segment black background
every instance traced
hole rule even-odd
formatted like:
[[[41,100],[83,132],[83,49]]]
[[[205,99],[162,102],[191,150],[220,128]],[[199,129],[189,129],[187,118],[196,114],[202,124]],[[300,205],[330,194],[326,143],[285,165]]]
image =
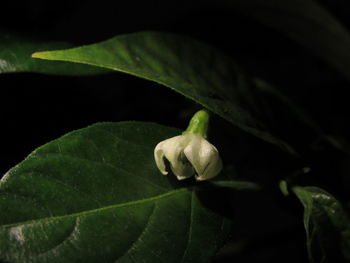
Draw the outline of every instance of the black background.
[[[226,52],[250,75],[257,76],[274,84],[289,97],[305,109],[322,127],[326,132],[346,140],[349,133],[347,83],[341,76],[308,50],[277,32],[239,13],[209,1],[103,1],[38,1],[14,1],[1,3],[0,27],[2,31],[49,41],[64,41],[79,45],[93,43],[105,40],[116,35],[146,30],[159,30],[187,35],[203,41]],[[185,129],[188,118],[197,106],[177,93],[157,84],[120,73],[91,77],[71,77],[21,73],[0,75],[0,119],[1,123],[0,142],[0,175],[21,161],[35,148],[70,131],[101,121],[112,121],[133,120],[150,121]],[[270,262],[275,259],[285,262],[306,262],[305,235],[302,224],[302,210],[300,204],[290,197],[284,199],[277,188],[268,194],[245,195],[238,209],[243,216],[237,218],[237,231],[232,240],[249,240],[240,256],[232,255],[234,248],[230,247],[220,253],[222,262],[232,261],[239,262]],[[238,139],[224,140],[225,123],[218,119],[212,133],[219,135],[216,141],[226,154],[228,160],[234,159],[248,177],[265,183],[279,172],[285,170],[285,165],[298,166],[295,160],[290,160],[273,147],[237,130]],[[322,0],[322,4],[332,12],[344,25],[349,25],[349,4],[345,1]],[[327,159],[324,175],[335,170],[333,158],[339,154],[332,152],[318,157],[317,163]],[[267,173],[268,179],[262,179]]]

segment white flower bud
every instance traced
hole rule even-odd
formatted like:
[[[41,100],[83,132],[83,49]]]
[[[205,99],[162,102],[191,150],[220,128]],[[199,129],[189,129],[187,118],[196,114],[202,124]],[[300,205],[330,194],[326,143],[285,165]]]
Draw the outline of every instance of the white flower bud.
[[[161,142],[155,147],[154,154],[155,160],[158,167],[162,174],[168,174],[164,160],[165,157],[169,161],[171,169],[179,181],[190,177],[194,175],[197,180],[207,180],[214,177],[219,174],[222,168],[222,162],[217,149],[199,134],[185,133],[185,134],[168,139]]]

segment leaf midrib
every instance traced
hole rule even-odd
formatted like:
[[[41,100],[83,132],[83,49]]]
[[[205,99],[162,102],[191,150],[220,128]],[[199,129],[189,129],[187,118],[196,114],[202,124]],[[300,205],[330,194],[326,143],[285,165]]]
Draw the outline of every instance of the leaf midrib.
[[[190,189],[188,188],[179,188],[181,189],[177,189],[169,191],[169,192],[143,199],[128,202],[120,204],[111,205],[99,208],[89,210],[71,214],[46,218],[43,218],[32,220],[16,223],[11,224],[7,224],[0,226],[2,228],[6,228],[15,227],[21,225],[25,225],[34,223],[39,222],[46,222],[54,220],[58,220],[72,217],[76,217],[88,215],[96,212],[100,212],[111,209],[115,209],[123,207],[131,206],[144,203],[155,201],[177,194],[182,193],[180,192],[190,191]]]

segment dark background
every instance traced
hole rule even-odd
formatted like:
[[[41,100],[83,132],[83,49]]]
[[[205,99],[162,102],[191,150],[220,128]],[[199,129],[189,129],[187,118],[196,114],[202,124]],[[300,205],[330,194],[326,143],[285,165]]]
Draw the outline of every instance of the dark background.
[[[291,99],[304,108],[325,131],[346,141],[349,133],[347,83],[341,76],[308,50],[277,32],[237,12],[210,1],[103,1],[14,1],[2,3],[0,21],[1,31],[49,41],[64,41],[79,45],[93,43],[105,40],[116,35],[146,30],[159,30],[187,35],[203,41],[222,50],[230,56],[250,75],[260,77],[272,83]],[[115,73],[102,76],[79,77],[52,76],[39,74],[21,73],[0,75],[0,118],[1,124],[0,141],[1,147],[0,175],[4,173],[23,159],[35,148],[68,132],[97,122],[108,121],[136,120],[157,122],[162,124],[184,128],[197,105],[167,88],[151,82],[120,73]],[[285,262],[306,262],[305,234],[302,224],[302,206],[292,197],[285,198],[276,189],[263,194],[243,195],[244,201],[240,202],[237,209],[242,216],[237,218],[237,229],[232,238],[233,243],[221,251],[218,262],[227,262],[231,260],[237,262],[270,262],[275,259]],[[289,159],[272,146],[234,129],[238,137],[229,141],[219,138],[226,128],[225,123],[218,118],[213,133],[219,135],[216,141],[226,154],[228,160],[234,159],[244,177],[265,183],[271,180],[288,165],[292,167],[301,165],[296,161]],[[344,24],[349,25],[349,2],[339,0],[323,0],[319,1]],[[324,174],[333,171],[340,153],[333,150],[320,154],[313,162],[326,163],[320,168]],[[241,247],[243,252],[237,256],[233,253]],[[332,187],[326,179],[322,184]]]

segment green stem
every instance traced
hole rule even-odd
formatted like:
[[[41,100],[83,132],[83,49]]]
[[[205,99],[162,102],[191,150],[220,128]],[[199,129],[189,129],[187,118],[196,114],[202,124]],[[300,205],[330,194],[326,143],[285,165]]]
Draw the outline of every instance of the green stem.
[[[204,137],[205,138],[207,138],[208,129],[209,121],[209,112],[205,110],[201,110],[197,112],[196,112],[191,119],[187,128],[185,132],[184,130],[184,134],[187,133],[198,134]]]

